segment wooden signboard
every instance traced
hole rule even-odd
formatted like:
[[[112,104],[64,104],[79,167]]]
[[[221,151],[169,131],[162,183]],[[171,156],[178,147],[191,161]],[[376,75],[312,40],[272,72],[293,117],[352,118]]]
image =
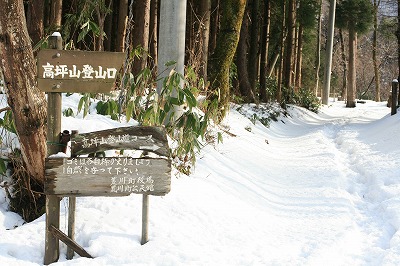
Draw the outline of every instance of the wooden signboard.
[[[67,259],[72,259],[75,252],[81,256],[90,258],[93,257],[74,241],[76,196],[122,196],[134,193],[143,194],[142,211],[142,231],[141,244],[145,244],[148,240],[149,200],[149,195],[165,195],[170,191],[171,181],[171,162],[165,129],[158,127],[138,127],[119,128],[75,135],[71,140],[71,158],[46,158],[45,184],[46,204],[46,223],[44,264],[47,265],[57,261],[60,253],[59,246],[59,239],[67,245]],[[39,50],[37,63],[38,75],[37,79],[39,89],[48,93],[48,134],[47,138],[49,144],[58,143],[61,130],[61,92],[82,93],[109,93],[115,85],[115,80],[123,65],[126,53],[75,51],[62,50],[62,39],[59,33],[54,33],[49,39],[49,45],[53,50]],[[138,150],[143,151],[139,158],[123,157],[81,157],[85,155],[100,153],[108,150]],[[69,196],[68,225],[68,236],[59,229],[60,219],[60,199],[64,196]],[[48,145],[48,154],[55,154],[59,151],[56,145]]]
[[[45,194],[63,196],[124,196],[133,193],[159,196],[167,194],[170,190],[171,162],[169,156],[169,150],[165,130],[160,127],[144,127],[138,126],[113,129],[74,135],[71,140],[73,158],[46,158]],[[115,149],[130,150],[134,149],[153,152],[160,155],[159,158],[149,157],[132,158],[128,157],[74,157],[78,155],[82,155]]]
[[[85,92],[104,93],[109,92],[114,85],[117,75],[123,65],[126,53],[106,52],[76,51],[64,50],[45,49],[39,51],[37,63],[38,75],[38,85],[41,90],[47,92]]]
[[[74,156],[93,153],[108,150],[121,150],[121,149],[149,151],[161,156],[169,157],[169,149],[165,130],[161,127],[139,126],[134,126],[132,127],[122,127],[113,129],[74,135],[71,140],[72,144],[71,153]]]
[[[148,221],[149,195],[162,196],[171,191],[171,164],[167,136],[164,128],[158,127],[135,126],[71,135],[71,158],[47,158],[46,163],[44,191],[46,195],[46,236],[44,264],[49,264],[58,260],[59,254],[58,240],[63,241],[67,246],[67,259],[71,259],[75,252],[81,256],[92,258],[79,244],[74,241],[75,211],[76,197],[85,196],[125,196],[132,193],[143,194],[142,217],[142,245],[148,241]],[[68,235],[64,234],[59,228],[59,199],[64,196],[69,196]],[[137,158],[131,157],[88,157],[87,155],[106,151],[108,150],[139,150],[144,152]]]
[[[170,190],[170,182],[171,164],[168,159],[138,158],[137,159],[116,157],[108,158],[68,158],[46,159],[46,171],[45,192],[47,195],[70,196],[125,196],[133,193],[160,196],[167,194]]]

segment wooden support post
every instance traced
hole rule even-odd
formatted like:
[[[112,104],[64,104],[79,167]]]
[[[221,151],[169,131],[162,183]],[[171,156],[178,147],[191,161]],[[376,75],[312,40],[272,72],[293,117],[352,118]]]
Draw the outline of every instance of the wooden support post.
[[[47,129],[48,155],[56,154],[59,152],[60,148],[58,144],[59,142],[59,138],[61,130],[61,117],[62,97],[60,92],[52,92],[48,94],[48,116],[47,121],[48,129]],[[62,50],[62,39],[60,33],[53,33],[53,35],[49,37],[49,48],[52,49]]]
[[[74,241],[72,240],[60,230],[57,228],[51,225],[49,228],[49,231],[57,238],[64,242],[67,246],[72,248],[76,253],[82,257],[93,258],[88,252],[87,252],[79,245]]]
[[[144,193],[143,197],[142,208],[142,228],[141,245],[143,245],[147,243],[148,241],[148,227],[149,209],[149,195],[145,195]]]
[[[46,223],[44,264],[47,265],[57,261],[59,257],[59,240],[49,231],[50,225],[59,228],[60,206],[60,198],[53,195],[46,195]],[[61,93],[48,93],[48,105],[47,109],[48,115],[47,125],[48,155],[54,154],[58,153],[59,149],[58,145],[53,145],[59,142],[59,134],[61,130]],[[62,37],[57,33],[49,37],[49,48],[62,50]]]
[[[75,239],[75,217],[76,201],[76,197],[72,196],[70,197],[69,198],[69,202],[68,221],[68,237],[72,240],[74,241]],[[74,251],[69,245],[67,248],[67,256],[66,256],[68,260],[72,259],[74,255]]]
[[[54,226],[58,228],[59,227],[60,209],[60,204],[59,197],[52,195],[46,195],[46,220],[45,241],[45,245],[44,264],[47,265],[57,261],[59,257],[59,242],[58,238],[53,235],[50,231],[50,226]]]
[[[393,80],[392,83],[392,94],[391,101],[392,99],[391,106],[391,115],[395,115],[397,112],[397,107],[398,101],[397,97],[398,89],[398,82],[397,80]]]

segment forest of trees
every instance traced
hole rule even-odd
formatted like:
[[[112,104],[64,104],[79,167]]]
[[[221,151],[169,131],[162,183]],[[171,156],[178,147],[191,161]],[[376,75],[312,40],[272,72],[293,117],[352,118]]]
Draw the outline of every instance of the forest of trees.
[[[293,102],[317,112],[322,91],[326,44],[328,36],[328,16],[331,0],[187,0],[185,66],[196,76],[196,94],[202,94],[211,102],[206,109],[213,109],[215,122],[221,122],[232,101],[255,103],[278,102],[283,107]],[[149,69],[153,77],[157,77],[157,57],[160,0],[144,0],[140,1],[126,0],[50,0],[5,0],[0,2],[0,38],[1,70],[16,128],[21,142],[22,154],[28,174],[41,185],[43,181],[43,162],[46,152],[43,148],[45,120],[45,98],[35,84],[35,56],[39,48],[46,47],[48,37],[55,31],[59,31],[63,38],[64,49],[74,49],[98,51],[131,51],[132,63],[130,71],[134,75],[141,74],[143,69]],[[400,0],[336,0],[336,26],[333,38],[333,55],[330,96],[345,99],[347,107],[354,107],[359,99],[388,100],[392,79],[399,77],[400,9]]]
[[[234,51],[234,60],[229,64],[231,93],[229,93],[228,101],[234,97],[245,102],[264,102],[272,100],[286,101],[290,90],[297,92],[301,89],[307,90],[320,97],[323,77],[325,48],[329,6],[329,1],[315,0],[263,0],[233,1],[205,0],[199,1],[189,0],[187,4],[186,65],[193,67],[198,75],[209,82],[207,88],[212,90],[212,81],[206,77],[214,74],[213,68],[221,51],[225,51],[217,41],[218,36],[224,35],[219,40],[235,40],[228,36],[230,30],[238,36],[238,44],[231,47]],[[397,5],[396,1],[372,0],[337,0],[337,19],[334,40],[334,57],[332,75],[332,92],[343,97],[347,96],[348,87],[355,98],[386,100],[391,80],[398,75],[394,70],[397,66]],[[65,42],[65,49],[123,51],[126,47],[124,40],[130,1],[97,0],[93,1],[65,0],[49,1],[39,0],[37,1],[25,1],[25,10],[29,34],[34,46],[55,30],[61,32]],[[134,48],[140,47],[143,52],[141,57],[135,60],[132,70],[135,74],[147,66],[155,71],[157,59],[157,33],[159,0],[146,0],[133,2],[130,46]],[[232,28],[224,30],[224,18],[240,5],[245,14],[238,14],[239,31]],[[354,63],[356,78],[350,72]],[[358,52],[352,60],[355,44]],[[357,23],[352,26],[348,22]]]

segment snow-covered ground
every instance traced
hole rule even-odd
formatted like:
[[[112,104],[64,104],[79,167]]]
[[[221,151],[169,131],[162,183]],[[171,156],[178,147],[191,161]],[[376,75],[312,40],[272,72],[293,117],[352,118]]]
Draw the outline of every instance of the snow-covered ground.
[[[77,255],[70,261],[66,260],[66,247],[62,243],[59,262],[53,265],[277,265],[399,265],[400,259],[400,115],[390,116],[390,110],[385,103],[366,102],[353,109],[344,108],[344,102],[334,102],[329,106],[324,106],[318,115],[296,107],[289,110],[290,117],[281,117],[267,128],[257,121],[255,125],[232,107],[224,123],[230,134],[224,134],[223,144],[205,146],[198,158],[195,171],[191,176],[173,175],[171,192],[164,197],[150,197],[149,243],[140,246],[141,222],[141,195],[114,198],[82,197],[77,199],[76,229],[76,241],[92,255],[94,259],[81,258]],[[8,211],[4,191],[0,189],[0,265],[42,265],[44,253],[45,216],[23,226],[19,216]],[[63,118],[63,129],[77,129],[83,133],[122,125],[91,113],[84,121],[78,118]],[[66,230],[67,198],[61,202],[61,229]],[[64,108],[72,106],[76,111],[76,98],[64,99]]]

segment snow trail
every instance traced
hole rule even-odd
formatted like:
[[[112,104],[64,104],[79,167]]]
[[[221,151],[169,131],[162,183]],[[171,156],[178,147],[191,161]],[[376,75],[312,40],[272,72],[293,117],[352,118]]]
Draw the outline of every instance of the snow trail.
[[[150,214],[149,243],[140,246],[141,194],[118,198],[90,197],[77,199],[76,228],[76,241],[96,258],[90,259],[75,256],[71,261],[66,260],[66,246],[61,244],[60,260],[53,265],[59,266],[82,265],[88,266],[139,265],[196,265],[291,265],[398,265],[400,258],[400,151],[397,147],[400,133],[400,116],[390,117],[384,103],[368,102],[353,109],[345,108],[343,102],[338,102],[329,107],[324,106],[318,115],[297,107],[290,110],[291,117],[282,117],[267,128],[260,123],[254,124],[232,108],[225,122],[232,134],[224,136],[223,144],[206,146],[199,155],[194,173],[189,176],[181,175],[172,177],[172,191],[164,197],[151,197]],[[22,225],[21,218],[6,209],[5,191],[0,189],[0,265],[43,265],[45,215],[30,223]],[[77,129],[81,132],[118,126],[116,122],[94,113],[84,120],[70,117],[63,120],[70,128]],[[66,199],[61,204],[61,229],[66,230]]]

